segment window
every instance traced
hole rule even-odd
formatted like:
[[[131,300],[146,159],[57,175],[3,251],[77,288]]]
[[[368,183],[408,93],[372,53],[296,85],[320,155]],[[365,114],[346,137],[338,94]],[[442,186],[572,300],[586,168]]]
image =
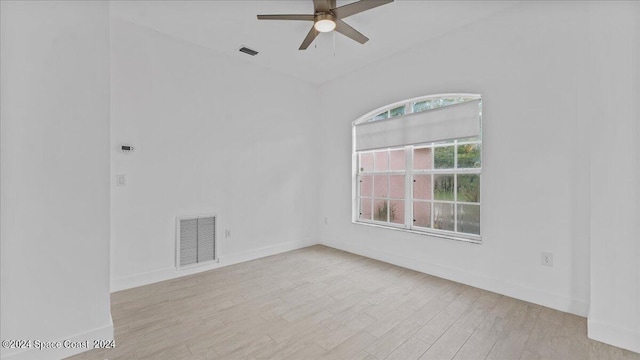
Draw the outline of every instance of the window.
[[[405,149],[387,149],[371,152],[364,152],[360,154],[360,162],[361,166],[359,180],[360,219],[401,225],[405,223],[405,199],[406,153]]]
[[[446,95],[407,100],[403,105],[393,104],[386,107],[386,112],[379,109],[354,122],[354,159],[355,171],[354,222],[370,224],[458,239],[480,241],[481,227],[481,170],[480,97]],[[441,138],[452,134],[473,135],[446,139]],[[420,119],[407,119],[419,112]],[[469,103],[464,109],[453,105]],[[369,125],[383,124],[376,129]],[[426,114],[433,110],[440,114]],[[401,144],[408,139],[411,143]],[[420,143],[414,140],[427,140]]]

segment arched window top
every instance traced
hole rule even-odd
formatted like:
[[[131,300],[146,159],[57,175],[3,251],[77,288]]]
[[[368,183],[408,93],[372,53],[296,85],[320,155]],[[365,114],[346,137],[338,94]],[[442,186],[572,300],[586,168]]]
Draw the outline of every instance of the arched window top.
[[[478,136],[481,134],[481,122],[482,100],[481,96],[476,94],[440,94],[418,97],[398,102],[382,107],[370,112],[353,122],[354,142],[354,150],[357,151],[420,144]]]
[[[367,113],[353,122],[353,126],[365,123],[388,119],[414,113],[432,110],[476,100],[481,100],[481,95],[477,94],[459,93],[453,93],[449,94],[444,94],[428,95],[404,100],[381,107]]]

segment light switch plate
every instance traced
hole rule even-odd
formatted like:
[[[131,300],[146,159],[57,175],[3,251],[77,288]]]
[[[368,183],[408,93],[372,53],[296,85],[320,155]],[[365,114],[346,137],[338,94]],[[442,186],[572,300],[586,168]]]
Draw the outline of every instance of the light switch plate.
[[[123,174],[119,174],[117,175],[116,176],[116,182],[117,186],[121,187],[122,186],[126,186],[126,176]]]

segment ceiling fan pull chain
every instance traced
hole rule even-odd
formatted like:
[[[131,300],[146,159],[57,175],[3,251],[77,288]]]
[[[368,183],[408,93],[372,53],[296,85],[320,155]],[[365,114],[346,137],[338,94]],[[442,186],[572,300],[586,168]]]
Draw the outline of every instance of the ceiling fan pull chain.
[[[336,34],[334,31],[333,36],[333,55],[335,59],[336,53]]]

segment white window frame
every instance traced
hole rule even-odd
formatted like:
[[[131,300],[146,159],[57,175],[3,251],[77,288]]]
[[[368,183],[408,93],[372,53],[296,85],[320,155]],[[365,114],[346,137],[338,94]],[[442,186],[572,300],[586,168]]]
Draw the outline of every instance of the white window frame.
[[[405,104],[405,114],[412,114],[414,103],[440,97],[465,96],[469,94],[444,94],[420,97],[398,102],[382,107],[370,112],[353,122],[352,177],[352,223],[357,224],[443,238],[474,243],[482,243],[482,195],[477,203],[472,203],[457,201],[457,174],[477,174],[480,178],[480,193],[482,194],[482,157],[483,153],[482,144],[482,134],[479,135],[479,140],[470,141],[465,139],[455,139],[445,142],[401,146],[375,150],[355,151],[355,124],[371,121],[377,115]],[[375,202],[374,189],[372,189],[371,204],[372,219],[360,219],[360,176],[365,175],[375,176],[381,174],[387,175],[404,174],[405,179],[404,214],[404,224],[390,223],[390,211],[387,211],[387,222],[374,220],[374,206]],[[384,172],[375,171],[375,155],[373,172],[360,173],[359,154],[384,150],[389,151],[405,148],[405,169],[396,171],[389,170]],[[424,201],[431,203],[431,228],[417,226],[413,225],[413,193],[414,175],[431,175],[431,199]],[[454,146],[454,167],[450,169],[439,169],[413,170],[413,150],[421,148],[431,148],[432,165],[435,165],[435,147]],[[464,204],[480,206],[480,235],[457,232],[458,222],[458,205],[466,205]],[[457,168],[458,155],[458,146],[466,144],[480,144],[480,168]],[[433,192],[434,178],[438,174],[452,174],[454,181],[454,201],[435,200]],[[454,231],[434,229],[434,203],[449,203],[453,205],[454,212],[453,217]],[[392,181],[388,181],[387,200],[391,199],[389,189]],[[481,121],[481,113],[478,120]]]

